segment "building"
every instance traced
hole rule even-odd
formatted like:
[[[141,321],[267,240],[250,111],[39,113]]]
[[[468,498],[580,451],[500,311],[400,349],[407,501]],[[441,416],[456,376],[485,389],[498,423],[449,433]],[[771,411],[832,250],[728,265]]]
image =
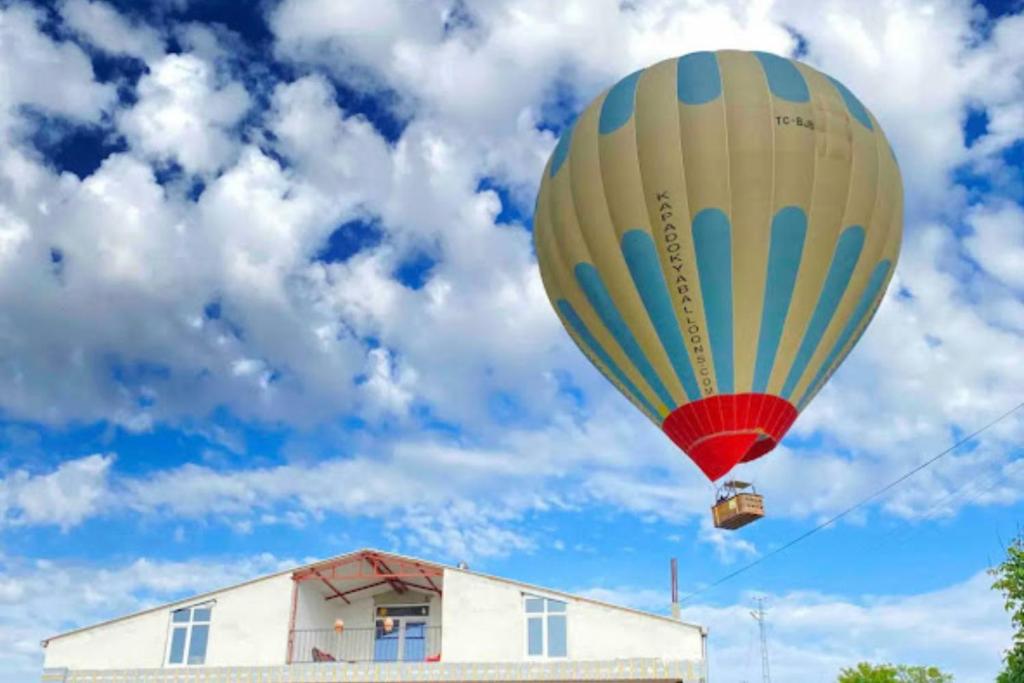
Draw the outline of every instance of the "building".
[[[455,567],[374,550],[361,550],[62,634],[44,640],[44,681],[105,683],[135,681],[151,683],[199,681],[212,682],[412,681],[625,680],[705,682],[705,629],[681,621]]]

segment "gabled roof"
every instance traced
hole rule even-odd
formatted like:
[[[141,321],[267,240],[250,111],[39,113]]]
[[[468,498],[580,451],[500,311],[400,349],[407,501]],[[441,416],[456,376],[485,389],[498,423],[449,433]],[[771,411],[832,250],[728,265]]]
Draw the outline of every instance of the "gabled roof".
[[[213,590],[58,634],[42,641],[44,648],[49,641],[153,612],[186,605],[213,597],[220,593],[289,574],[297,581],[321,580],[334,591],[336,597],[343,598],[349,594],[387,583],[440,593],[442,589],[431,580],[447,571],[459,572],[519,587],[525,590],[585,602],[704,630],[701,626],[677,620],[667,616],[627,607],[531,584],[404,555],[370,548],[363,549],[272,573]],[[361,573],[366,565],[374,569],[372,574],[345,574],[337,572],[339,568],[356,566]],[[345,591],[338,590],[334,581],[354,580]],[[423,579],[434,586],[428,587],[418,584]],[[399,570],[391,570],[392,565]],[[410,581],[417,578],[415,584]]]

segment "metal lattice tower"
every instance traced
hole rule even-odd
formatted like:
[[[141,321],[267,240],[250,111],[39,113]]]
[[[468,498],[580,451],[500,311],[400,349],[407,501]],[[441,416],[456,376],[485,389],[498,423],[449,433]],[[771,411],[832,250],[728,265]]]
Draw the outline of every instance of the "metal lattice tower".
[[[762,665],[762,679],[763,683],[770,683],[770,673],[767,640],[764,606],[764,598],[756,598],[757,606],[757,611],[751,612],[751,616],[758,622],[760,637]]]

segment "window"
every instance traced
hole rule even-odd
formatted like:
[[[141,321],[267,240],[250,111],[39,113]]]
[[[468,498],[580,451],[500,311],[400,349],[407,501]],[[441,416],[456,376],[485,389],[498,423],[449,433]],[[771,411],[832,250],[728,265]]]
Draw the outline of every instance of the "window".
[[[429,615],[429,605],[411,605],[409,606],[382,606],[376,608],[374,652],[374,660],[380,662],[411,661],[423,661],[426,656],[428,633],[427,619]],[[389,620],[390,629],[384,629]]]
[[[429,615],[429,605],[416,605],[414,606],[387,606],[377,607],[375,615],[379,618],[383,618],[388,616],[395,617],[409,617],[420,616],[425,617]]]
[[[526,632],[527,652],[528,657],[541,657],[558,658],[567,656],[567,602],[527,595],[524,598],[527,633]]]
[[[167,660],[169,665],[200,665],[205,663],[212,609],[212,602],[171,611],[170,635]]]

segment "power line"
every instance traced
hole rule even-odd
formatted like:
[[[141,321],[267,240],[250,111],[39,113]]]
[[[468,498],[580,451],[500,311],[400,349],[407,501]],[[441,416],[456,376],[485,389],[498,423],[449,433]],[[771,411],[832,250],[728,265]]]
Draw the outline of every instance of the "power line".
[[[927,521],[934,519],[932,513],[940,509],[947,503],[966,493],[971,493],[957,503],[962,507],[968,505],[981,495],[992,490],[1009,476],[1007,472],[998,470],[989,476],[977,477],[965,482],[962,486],[955,488],[927,508],[917,519]],[[862,547],[863,549],[874,548],[878,546],[899,534],[899,539],[902,543],[921,533],[925,527],[917,526],[902,532],[897,528],[890,529],[879,538]]]
[[[779,554],[816,533],[832,525],[844,517],[882,495],[950,453],[976,438],[988,430],[1024,407],[1024,400],[1014,407],[975,431],[963,437],[958,441],[929,459],[924,461],[901,476],[830,518],[792,539],[783,545],[703,587],[684,596],[679,602],[684,603],[695,597],[712,589],[742,574],[772,557]]]

